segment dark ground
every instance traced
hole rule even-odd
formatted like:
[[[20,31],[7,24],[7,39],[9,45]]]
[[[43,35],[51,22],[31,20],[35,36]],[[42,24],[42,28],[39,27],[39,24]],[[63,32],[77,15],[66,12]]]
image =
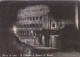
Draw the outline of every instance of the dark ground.
[[[79,57],[80,55],[80,53],[75,51],[64,51],[52,50],[38,50],[36,51],[35,49],[34,56],[32,57]]]

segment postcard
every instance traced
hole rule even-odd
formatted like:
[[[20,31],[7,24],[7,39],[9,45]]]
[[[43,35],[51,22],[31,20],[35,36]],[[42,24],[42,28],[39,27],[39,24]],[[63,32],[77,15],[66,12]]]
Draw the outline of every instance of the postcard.
[[[80,1],[70,0],[71,1],[63,0],[29,0],[14,0],[16,1],[10,0],[1,0],[0,3],[0,57],[76,57],[80,56],[80,30],[79,26],[80,16]]]

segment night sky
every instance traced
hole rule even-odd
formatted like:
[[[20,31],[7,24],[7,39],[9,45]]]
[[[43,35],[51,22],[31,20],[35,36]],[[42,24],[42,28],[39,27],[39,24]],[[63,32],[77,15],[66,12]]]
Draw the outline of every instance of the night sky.
[[[6,27],[8,27],[10,24],[10,26],[16,22],[17,21],[16,16],[17,18],[17,11],[22,8],[24,9],[25,7],[29,6],[40,5],[38,4],[48,5],[50,9],[50,11],[52,14],[53,18],[57,20],[58,19],[74,19],[74,14],[75,16],[74,12],[75,14],[74,10],[75,6],[74,8],[75,2],[73,1],[74,2],[66,1],[36,1],[38,2],[34,1],[30,1],[24,2],[26,1],[20,2],[13,1],[15,2],[8,1],[10,2],[6,1],[8,2],[0,2],[0,23]],[[6,25],[5,26],[5,24],[6,24]]]

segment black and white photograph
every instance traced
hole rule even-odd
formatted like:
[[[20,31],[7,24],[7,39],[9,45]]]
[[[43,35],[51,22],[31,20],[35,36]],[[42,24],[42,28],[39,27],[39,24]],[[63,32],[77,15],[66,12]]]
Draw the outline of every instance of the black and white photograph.
[[[79,57],[80,55],[80,1],[78,0],[46,0],[14,0],[0,0],[0,57]]]

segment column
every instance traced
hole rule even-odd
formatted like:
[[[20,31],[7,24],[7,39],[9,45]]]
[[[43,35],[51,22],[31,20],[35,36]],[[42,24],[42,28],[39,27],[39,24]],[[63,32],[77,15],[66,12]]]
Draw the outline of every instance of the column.
[[[78,16],[78,2],[75,2],[75,25],[77,29],[79,29],[79,25]]]

